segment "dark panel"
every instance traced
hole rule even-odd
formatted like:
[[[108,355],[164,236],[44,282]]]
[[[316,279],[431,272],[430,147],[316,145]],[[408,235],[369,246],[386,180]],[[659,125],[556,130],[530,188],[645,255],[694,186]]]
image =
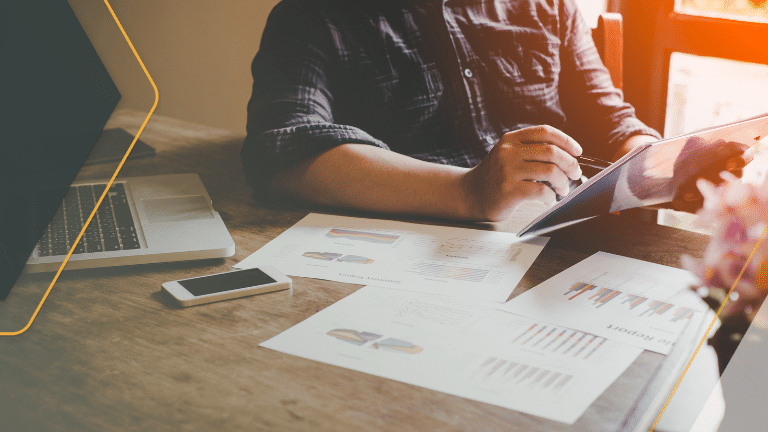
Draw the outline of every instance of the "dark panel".
[[[0,274],[0,299],[5,298],[46,225],[50,220],[75,176],[97,139],[120,97],[119,93],[68,4],[65,0],[4,0],[0,5],[0,103],[0,231],[0,244],[4,250],[3,265],[12,270]]]

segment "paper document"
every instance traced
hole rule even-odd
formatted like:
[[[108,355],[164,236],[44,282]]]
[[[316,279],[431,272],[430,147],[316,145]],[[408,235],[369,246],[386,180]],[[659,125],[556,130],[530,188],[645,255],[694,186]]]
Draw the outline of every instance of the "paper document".
[[[515,234],[458,228],[433,226],[393,221],[310,214],[234,267],[248,268],[266,264],[273,266],[287,275],[396,288],[500,302],[505,302],[544,246],[549,238],[535,237],[521,241]]]
[[[262,346],[282,352],[495,405],[570,424],[576,421],[592,403],[641,353],[642,349],[594,335],[495,310],[495,303],[369,286],[361,289],[266,342]]]
[[[595,334],[610,339],[620,341],[663,354],[668,354],[688,321],[701,318],[707,306],[698,296],[687,289],[697,281],[688,271],[602,252],[599,252],[511,300],[498,308],[505,311],[532,317]]]

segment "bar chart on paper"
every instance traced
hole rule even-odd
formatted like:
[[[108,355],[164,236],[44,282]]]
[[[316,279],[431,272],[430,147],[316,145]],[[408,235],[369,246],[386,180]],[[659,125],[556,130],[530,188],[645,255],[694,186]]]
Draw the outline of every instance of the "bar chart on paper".
[[[658,352],[666,355],[688,322],[701,319],[706,308],[699,298],[688,289],[695,281],[687,271],[610,254],[599,252],[515,298],[499,308],[508,312],[536,317],[546,321]]]
[[[546,354],[567,356],[588,361],[605,344],[606,338],[583,332],[549,324],[534,323],[522,333],[512,339],[511,345],[530,351]]]
[[[641,349],[592,334],[496,310],[495,303],[395,289],[366,286],[260,345],[271,349],[317,361],[511,409],[565,423],[573,424],[586,410],[640,355]]]
[[[575,404],[588,404],[613,382],[640,353],[641,349],[613,341],[598,335],[515,314],[511,314],[496,310],[488,312],[483,319],[467,330],[466,335],[475,335],[471,340],[485,339],[492,344],[483,350],[477,349],[471,344],[467,346],[468,351],[474,353],[472,363],[463,370],[467,386],[475,395],[494,394],[503,399],[523,398],[527,402],[556,411]]]
[[[509,388],[516,388],[520,391],[534,392],[545,392],[554,394],[566,388],[569,382],[572,382],[574,375],[567,373],[548,369],[508,359],[493,357],[489,357],[471,374],[474,380],[486,383],[491,381]]]
[[[595,308],[605,307],[632,313],[639,317],[646,317],[650,319],[661,319],[673,322],[689,319],[694,316],[695,310],[691,308],[680,306],[664,301],[651,299],[647,296],[637,295],[584,282],[578,282],[565,291],[564,295],[568,300],[590,305]]]

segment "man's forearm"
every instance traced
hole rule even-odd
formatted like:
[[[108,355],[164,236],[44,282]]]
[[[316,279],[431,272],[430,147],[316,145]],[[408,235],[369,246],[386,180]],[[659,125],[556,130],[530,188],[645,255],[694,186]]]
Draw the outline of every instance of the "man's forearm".
[[[564,196],[568,191],[569,179],[576,179],[582,175],[576,158],[583,150],[571,137],[550,126],[541,125],[521,129],[505,134],[478,165],[471,169],[426,162],[376,147],[360,144],[345,144],[326,151],[279,173],[272,182],[272,186],[293,196],[322,204],[346,207],[376,212],[427,216],[466,220],[500,221],[509,217],[521,202],[534,199],[551,206],[555,201],[557,191]]]
[[[386,213],[420,215],[455,219],[474,220],[478,219],[470,204],[470,197],[462,178],[468,169],[425,162],[400,154],[365,144],[344,144],[309,159],[278,174],[271,184],[279,190],[299,198],[322,204]]]

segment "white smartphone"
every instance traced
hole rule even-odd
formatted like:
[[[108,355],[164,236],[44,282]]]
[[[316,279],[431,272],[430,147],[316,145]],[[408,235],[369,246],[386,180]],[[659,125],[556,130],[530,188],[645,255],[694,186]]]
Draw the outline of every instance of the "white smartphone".
[[[183,306],[190,306],[270,292],[288,289],[292,286],[292,280],[269,265],[263,267],[228,272],[162,283],[162,289],[171,295]]]

